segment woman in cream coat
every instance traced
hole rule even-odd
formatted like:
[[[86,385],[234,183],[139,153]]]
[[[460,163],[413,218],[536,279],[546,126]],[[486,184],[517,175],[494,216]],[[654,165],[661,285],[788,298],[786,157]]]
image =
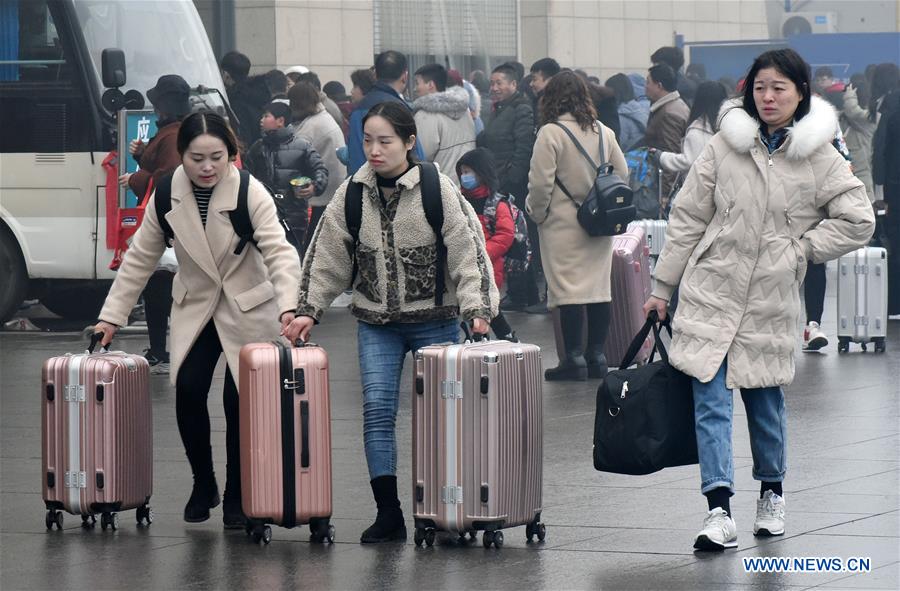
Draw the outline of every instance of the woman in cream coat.
[[[538,131],[530,166],[527,211],[539,227],[541,256],[548,287],[548,307],[559,308],[562,333],[565,353],[558,366],[545,371],[546,380],[583,380],[588,377],[599,378],[606,374],[607,364],[603,352],[610,321],[612,237],[590,237],[577,221],[577,205],[564,193],[556,179],[560,180],[579,204],[589,192],[601,163],[610,162],[620,178],[628,178],[627,164],[613,132],[599,122],[586,84],[573,72],[563,71],[551,78],[542,95],[540,106],[541,120],[546,124]],[[562,126],[571,132],[593,160],[593,167],[582,155]],[[587,308],[587,350],[583,349],[585,308]],[[603,136],[604,154],[600,154],[600,132]]]
[[[247,243],[239,255],[234,253],[239,241],[228,214],[237,206],[240,173],[232,164],[238,152],[235,135],[219,115],[209,112],[192,114],[183,121],[176,142],[183,164],[174,171],[171,183],[171,209],[165,216],[174,234],[174,248],[180,267],[173,281],[171,325],[171,378],[176,388],[176,413],[179,430],[194,477],[194,489],[184,511],[185,521],[197,522],[209,519],[209,510],[219,504],[219,494],[213,470],[207,397],[217,360],[224,351],[227,362],[224,396],[226,421],[227,475],[223,518],[226,527],[243,527],[244,518],[241,510],[237,388],[234,380],[240,347],[246,343],[274,340],[293,319],[300,272],[295,250],[289,245],[277,218],[274,203],[265,188],[251,176],[247,200],[255,243]],[[104,333],[103,344],[110,343],[117,329],[127,323],[129,313],[166,247],[165,236],[155,212],[155,194],[150,200],[143,220],[102,309],[96,331]]]
[[[785,503],[782,485],[786,471],[786,419],[783,387],[793,380],[796,331],[800,309],[799,290],[809,260],[819,264],[865,245],[874,231],[874,216],[862,182],[853,175],[848,164],[832,144],[838,119],[833,108],[822,99],[810,96],[810,67],[790,48],[760,54],[748,73],[742,102],[725,106],[719,130],[692,167],[671,212],[665,245],[656,268],[657,284],[644,309],[665,318],[667,303],[677,286],[680,292],[669,356],[672,365],[692,377],[702,493],[707,497],[709,512],[693,544],[697,550],[720,550],[737,547],[737,535],[728,500],[735,490],[732,445],[733,389],[740,388],[747,416],[753,460],[753,478],[761,482],[753,533],[759,536],[782,535],[785,530]]]

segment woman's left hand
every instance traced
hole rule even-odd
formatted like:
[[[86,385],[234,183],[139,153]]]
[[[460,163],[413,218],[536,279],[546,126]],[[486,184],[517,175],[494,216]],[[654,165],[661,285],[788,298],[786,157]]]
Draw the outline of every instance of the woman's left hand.
[[[489,322],[484,319],[477,318],[472,321],[472,329],[473,333],[480,334],[486,334],[490,331],[490,326]]]
[[[291,311],[283,313],[280,318],[281,328],[281,335],[285,337],[285,331],[287,328],[293,321],[295,317],[295,313]]]

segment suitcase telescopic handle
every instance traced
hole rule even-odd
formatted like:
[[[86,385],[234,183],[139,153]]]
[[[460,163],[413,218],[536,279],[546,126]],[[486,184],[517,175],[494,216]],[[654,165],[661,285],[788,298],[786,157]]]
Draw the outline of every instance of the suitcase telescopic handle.
[[[101,342],[104,335],[102,332],[94,332],[91,336],[89,345],[87,351],[88,354],[93,354],[96,347]],[[110,344],[100,348],[100,353],[108,353]]]

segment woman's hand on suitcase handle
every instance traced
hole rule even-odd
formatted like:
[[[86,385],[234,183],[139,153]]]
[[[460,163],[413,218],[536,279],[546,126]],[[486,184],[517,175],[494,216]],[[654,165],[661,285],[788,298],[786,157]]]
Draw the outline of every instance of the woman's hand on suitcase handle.
[[[482,334],[480,335],[488,334],[490,329],[490,325],[488,321],[484,319],[480,318],[475,318],[472,322],[472,332],[476,334]]]
[[[311,330],[315,323],[314,318],[307,316],[298,316],[291,321],[282,331],[282,335],[289,339],[292,344],[297,342],[298,339],[304,342],[308,341]]]
[[[668,302],[655,296],[650,296],[643,307],[643,312],[645,317],[649,317],[650,313],[655,310],[657,312],[659,320],[662,321],[666,320],[667,312]]]
[[[280,317],[281,329],[281,335],[285,335],[285,331],[287,328],[295,318],[295,313],[292,311],[288,311],[283,313]]]
[[[94,325],[93,332],[95,334],[101,333],[103,336],[100,342],[102,347],[106,347],[110,344],[119,328],[118,326],[101,320]]]

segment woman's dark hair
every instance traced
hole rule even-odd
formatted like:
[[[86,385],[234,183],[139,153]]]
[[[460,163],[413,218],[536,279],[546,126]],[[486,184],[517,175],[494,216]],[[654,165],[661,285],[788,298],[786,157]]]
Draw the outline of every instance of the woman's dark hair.
[[[591,94],[587,85],[576,73],[569,71],[562,71],[550,79],[541,96],[539,106],[542,124],[550,123],[558,120],[561,115],[569,112],[584,131],[592,128],[597,117]]]
[[[359,87],[364,95],[368,93],[374,86],[376,82],[375,75],[371,68],[359,69],[351,73],[351,81],[353,85]]]
[[[410,110],[404,105],[398,102],[383,102],[373,106],[366,114],[363,118],[362,123],[363,129],[368,120],[375,116],[381,117],[388,121],[396,134],[403,142],[407,142],[412,137],[417,135],[417,129],[414,118]],[[407,160],[413,164],[416,162],[414,155],[414,145],[413,148],[407,151]]]
[[[310,83],[301,81],[292,86],[288,93],[292,115],[294,121],[301,121],[317,113],[320,100],[319,91]]]
[[[233,131],[224,118],[214,111],[201,111],[189,115],[182,122],[177,137],[177,150],[182,157],[192,141],[201,135],[208,134],[221,139],[225,145],[230,158],[236,157],[239,151],[238,141]]]
[[[618,141],[621,129],[618,111],[618,104],[615,95],[615,91],[610,88],[591,83],[588,83],[588,87],[598,120],[613,131]]]
[[[456,170],[457,176],[461,176],[461,167],[466,166],[472,169],[481,181],[481,184],[489,188],[492,194],[498,191],[500,186],[499,179],[497,175],[495,162],[492,153],[488,150],[484,148],[476,148],[462,155],[456,165]]]
[[[698,86],[688,120],[689,124],[699,119],[703,119],[706,123],[714,132],[718,131],[717,124],[717,119],[722,104],[727,97],[726,89],[719,82],[709,81],[705,81]]]
[[[470,83],[478,90],[480,94],[484,95],[490,93],[490,81],[487,75],[481,70],[476,70],[470,73]]]
[[[802,98],[794,114],[794,120],[800,120],[809,113],[811,105],[810,67],[797,52],[789,48],[767,51],[757,57],[746,75],[743,90],[743,109],[757,121],[761,121],[754,99],[755,78],[762,69],[773,68],[793,82]]]
[[[872,82],[870,91],[869,112],[870,121],[875,121],[877,117],[878,103],[880,99],[899,87],[900,87],[900,69],[896,64],[890,63],[883,63],[877,65],[872,76]]]
[[[617,73],[605,81],[605,86],[610,88],[614,91],[618,104],[623,104],[636,99],[633,86],[626,74],[622,73]]]
[[[858,73],[851,76],[850,81],[856,91],[858,103],[861,106],[867,107],[870,102],[870,86],[865,74]]]

